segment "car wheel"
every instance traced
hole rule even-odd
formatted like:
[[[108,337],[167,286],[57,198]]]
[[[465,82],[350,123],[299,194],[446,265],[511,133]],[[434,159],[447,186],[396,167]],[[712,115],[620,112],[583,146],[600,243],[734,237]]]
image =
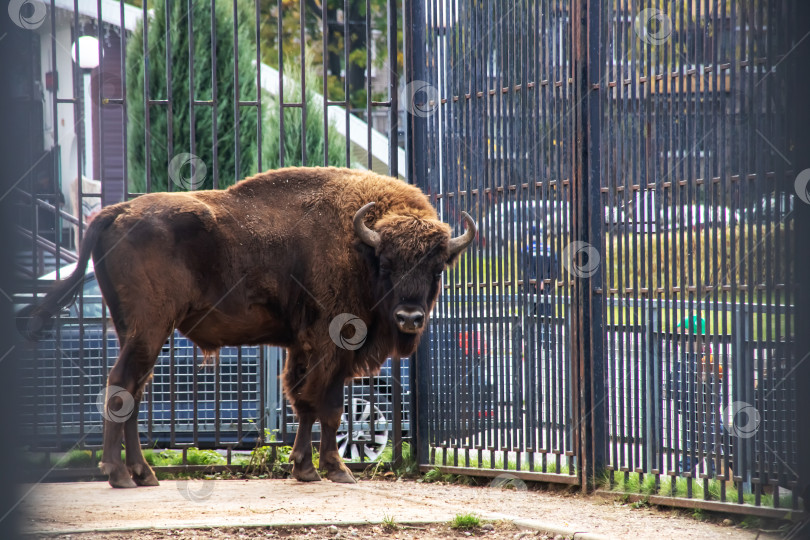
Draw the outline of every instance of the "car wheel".
[[[353,398],[350,414],[352,415],[352,431],[351,444],[349,444],[349,425],[346,412],[342,415],[340,427],[338,428],[337,437],[338,451],[343,459],[360,459],[361,446],[364,457],[372,461],[376,460],[383,452],[387,444],[389,435],[388,422],[384,414],[376,403],[373,408],[368,400],[361,398]]]

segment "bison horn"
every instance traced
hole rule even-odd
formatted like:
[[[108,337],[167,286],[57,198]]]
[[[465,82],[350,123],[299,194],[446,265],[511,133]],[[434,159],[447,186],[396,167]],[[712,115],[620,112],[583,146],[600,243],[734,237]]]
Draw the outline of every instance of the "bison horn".
[[[459,254],[469,246],[473,241],[477,233],[477,228],[476,224],[469,214],[463,211],[462,210],[462,215],[466,223],[467,229],[463,235],[450,239],[448,247],[450,253],[453,255]]]
[[[364,220],[365,214],[377,203],[371,202],[358,209],[353,219],[355,234],[365,243],[372,247],[377,248],[381,241],[379,233],[368,228],[365,224]]]

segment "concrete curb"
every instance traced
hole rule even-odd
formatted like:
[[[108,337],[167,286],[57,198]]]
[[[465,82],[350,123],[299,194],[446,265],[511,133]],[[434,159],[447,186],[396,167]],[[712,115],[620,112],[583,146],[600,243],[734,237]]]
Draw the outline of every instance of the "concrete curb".
[[[561,527],[550,523],[527,519],[516,519],[512,521],[516,526],[548,533],[554,535],[558,534],[572,538],[575,540],[612,540],[612,537],[596,533],[586,532],[582,531],[577,528],[565,527]]]
[[[246,523],[211,523],[203,525],[193,525],[153,526],[143,527],[139,526],[127,527],[119,527],[36,531],[25,531],[21,534],[27,536],[35,535],[42,536],[50,536],[97,533],[148,531],[185,530],[206,530],[226,528],[243,528],[247,529],[264,528],[280,528],[284,527],[291,528],[326,527],[333,525],[340,527],[359,527],[373,525],[380,525],[383,521],[343,521],[339,522],[331,521],[298,522],[280,523],[276,522],[268,523],[258,523],[254,522]],[[447,522],[432,520],[409,520],[396,523],[403,525],[430,525]]]

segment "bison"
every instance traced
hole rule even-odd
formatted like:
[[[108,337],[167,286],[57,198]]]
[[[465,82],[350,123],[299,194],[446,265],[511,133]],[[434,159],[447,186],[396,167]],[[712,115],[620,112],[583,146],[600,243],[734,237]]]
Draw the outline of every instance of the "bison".
[[[442,272],[471,244],[476,234],[476,223],[465,212],[466,232],[454,238],[419,188],[370,172],[338,168],[288,168],[261,173],[223,190],[148,194],[103,209],[88,226],[74,274],[55,284],[40,304],[27,311],[28,327],[41,328],[77,295],[91,253],[100,290],[107,304],[120,344],[120,354],[108,377],[101,467],[113,487],[157,486],[158,482],[140,449],[136,411],[162,346],[176,328],[209,355],[224,346],[271,344],[288,349],[281,385],[300,421],[291,456],[293,478],[302,481],[321,480],[312,462],[311,425],[321,421],[320,462],[332,482],[355,482],[337,451],[336,434],[343,410],[343,387],[350,378],[376,373],[387,356],[413,354],[438,295]],[[131,396],[135,413],[119,420],[115,414]],[[126,446],[126,462],[122,461],[120,450],[122,436]]]

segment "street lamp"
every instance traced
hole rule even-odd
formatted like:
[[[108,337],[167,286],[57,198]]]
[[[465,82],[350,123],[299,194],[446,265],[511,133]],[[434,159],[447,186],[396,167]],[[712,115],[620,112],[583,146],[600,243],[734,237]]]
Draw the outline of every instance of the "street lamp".
[[[99,42],[95,36],[85,35],[78,38],[73,44],[71,53],[73,61],[77,63],[77,55],[79,59],[78,64],[81,69],[93,69],[97,67],[100,61],[99,56]]]
[[[79,131],[78,135],[82,140],[83,156],[78,156],[83,165],[82,172],[91,178],[87,168],[92,161],[92,141],[86,140],[86,134],[90,133],[90,125],[92,127],[91,108],[85,105],[93,102],[91,95],[91,71],[99,66],[100,61],[99,46],[99,40],[91,35],[81,35],[73,44],[71,48],[71,54],[73,61],[80,69],[81,99],[78,106],[79,110],[79,115],[82,120],[79,124]]]

